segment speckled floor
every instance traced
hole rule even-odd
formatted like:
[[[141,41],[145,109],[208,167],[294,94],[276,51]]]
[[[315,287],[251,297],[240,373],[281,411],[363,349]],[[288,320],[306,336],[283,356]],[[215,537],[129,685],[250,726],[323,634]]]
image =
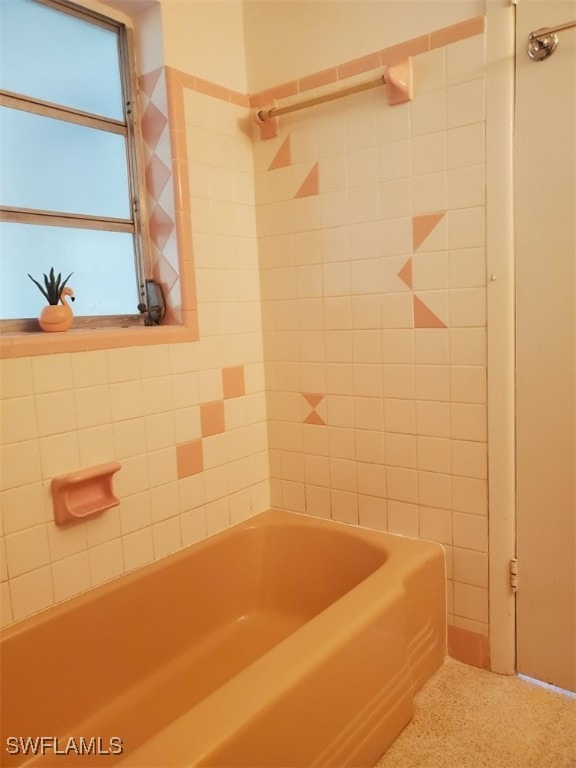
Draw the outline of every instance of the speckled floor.
[[[465,665],[448,658],[440,669],[418,694],[415,701],[415,717],[377,764],[376,768],[576,768],[576,700],[515,677],[501,676]]]

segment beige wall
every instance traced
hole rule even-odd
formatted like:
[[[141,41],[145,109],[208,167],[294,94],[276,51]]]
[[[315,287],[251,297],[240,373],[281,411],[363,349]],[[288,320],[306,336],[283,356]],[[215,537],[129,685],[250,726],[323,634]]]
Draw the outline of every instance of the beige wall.
[[[248,86],[252,93],[341,63],[485,13],[485,0],[387,0],[383,2],[376,0],[313,0],[309,2],[282,0],[247,0],[244,4],[244,17]]]
[[[244,52],[243,16],[241,0],[194,0],[194,2],[182,2],[182,0],[162,0],[163,35],[165,54],[165,64],[235,90],[247,92],[246,63]]]

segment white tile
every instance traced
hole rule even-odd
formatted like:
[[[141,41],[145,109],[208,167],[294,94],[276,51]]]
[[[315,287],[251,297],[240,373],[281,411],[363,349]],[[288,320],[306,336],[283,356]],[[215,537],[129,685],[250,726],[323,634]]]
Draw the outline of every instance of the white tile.
[[[448,129],[476,123],[483,121],[485,117],[484,80],[475,80],[467,83],[452,86],[447,89],[447,125]]]
[[[36,570],[26,573],[11,580],[10,587],[13,615],[15,621],[22,619],[53,604],[54,600],[51,569],[49,565]]]
[[[416,97],[411,103],[411,131],[413,137],[445,130],[446,126],[446,99],[444,89],[428,92]]]
[[[412,139],[411,146],[411,166],[413,175],[417,175],[428,174],[446,170],[447,162],[446,131],[441,131],[436,133],[417,136]]]
[[[469,167],[450,170],[447,175],[448,205],[449,209],[468,208],[485,205],[485,172],[484,165],[478,165]]]
[[[406,140],[385,143],[378,147],[378,164],[379,172],[378,177],[380,182],[409,178],[410,174],[410,142]]]
[[[485,77],[485,35],[476,35],[475,36],[456,42],[446,46],[446,74],[448,86]]]
[[[485,124],[481,122],[451,129],[447,131],[448,169],[471,166],[485,163]]]

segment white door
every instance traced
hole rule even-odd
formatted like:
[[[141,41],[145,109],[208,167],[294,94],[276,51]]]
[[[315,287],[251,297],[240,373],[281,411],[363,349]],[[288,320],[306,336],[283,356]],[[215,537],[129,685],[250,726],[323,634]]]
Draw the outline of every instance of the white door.
[[[558,33],[558,48],[547,60],[535,62],[526,55],[526,43],[530,31],[576,21],[576,0],[517,0],[517,65],[515,219],[517,299],[517,552],[519,579],[517,598],[517,671],[572,691],[576,690],[576,450],[576,313],[576,27]]]

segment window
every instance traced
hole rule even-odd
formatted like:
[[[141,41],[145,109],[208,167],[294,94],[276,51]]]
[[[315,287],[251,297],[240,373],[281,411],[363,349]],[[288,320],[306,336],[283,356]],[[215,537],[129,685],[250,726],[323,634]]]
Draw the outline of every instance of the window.
[[[69,282],[77,296],[73,313],[87,324],[106,317],[109,324],[127,324],[138,321],[138,303],[146,301],[144,259],[140,229],[138,182],[127,37],[124,25],[61,0],[0,0],[0,316],[3,321],[37,317],[46,301],[26,274],[39,279],[53,267],[64,276],[74,273]],[[27,328],[26,322],[4,325]]]

